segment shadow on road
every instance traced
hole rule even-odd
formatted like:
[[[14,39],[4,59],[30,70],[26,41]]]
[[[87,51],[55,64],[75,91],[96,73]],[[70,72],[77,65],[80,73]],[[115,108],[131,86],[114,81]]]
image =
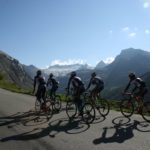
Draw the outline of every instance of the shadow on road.
[[[150,124],[146,123],[148,122],[141,122],[134,120],[132,123],[131,120],[128,118],[121,117],[117,117],[113,119],[112,122],[115,125],[111,127],[104,127],[102,133],[101,137],[93,140],[93,142],[95,145],[103,143],[122,143],[134,137],[134,135],[133,131],[136,130],[140,131],[141,132],[150,132],[150,128],[147,130],[148,127],[150,127]]]
[[[11,140],[22,141],[20,140],[24,141],[37,139],[48,136],[52,138],[53,138],[58,134],[61,132],[64,132],[68,134],[78,134],[82,132],[84,132],[89,129],[90,125],[84,124],[83,125],[79,119],[70,122],[69,120],[65,118],[60,118],[62,119],[58,119],[51,122],[49,124],[46,128],[35,128],[32,130],[19,134],[11,136],[6,137],[1,139],[1,142],[6,142]]]
[[[36,115],[35,112],[30,110],[31,111],[23,112],[18,112],[15,114],[9,116],[1,117],[0,118],[0,126],[8,126],[6,127],[11,128],[15,126],[20,125],[28,126],[42,124],[48,121],[46,119],[42,119],[38,120],[39,118],[40,117]],[[31,122],[36,122],[36,124],[34,124],[32,123],[31,125]]]

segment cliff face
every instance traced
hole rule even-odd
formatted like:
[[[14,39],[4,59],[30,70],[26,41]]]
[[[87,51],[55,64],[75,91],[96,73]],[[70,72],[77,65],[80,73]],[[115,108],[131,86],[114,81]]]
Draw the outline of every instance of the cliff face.
[[[0,72],[4,79],[9,82],[12,83],[13,83],[19,86],[19,87],[27,89],[32,87],[32,83],[33,83],[32,79],[28,76],[24,69],[22,64],[17,60],[8,55],[1,51],[0,52]]]

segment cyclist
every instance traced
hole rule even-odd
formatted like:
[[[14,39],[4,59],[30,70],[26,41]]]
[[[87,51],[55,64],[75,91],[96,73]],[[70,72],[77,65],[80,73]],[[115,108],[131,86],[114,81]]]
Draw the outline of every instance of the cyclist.
[[[35,95],[36,95],[37,100],[41,103],[42,103],[41,101],[41,97],[44,103],[43,103],[44,105],[46,100],[45,99],[46,85],[45,78],[42,74],[41,70],[38,70],[36,76],[34,77],[33,92],[34,94],[35,90],[35,89],[37,85],[37,90]]]
[[[55,76],[51,73],[50,73],[47,83],[47,87],[49,87],[49,93],[50,97],[55,96],[56,91],[58,88],[58,83],[60,82],[56,81],[57,80],[53,77]]]
[[[79,113],[79,115],[82,115],[81,109],[82,107],[82,100],[80,98],[81,94],[85,91],[84,83],[82,82],[81,78],[77,76],[75,71],[73,71],[73,73],[72,71],[69,79],[67,88],[66,88],[68,91],[69,92],[71,84],[73,89],[73,94],[74,100],[77,106]]]
[[[91,97],[96,98],[96,95],[97,97],[99,93],[100,95],[100,93],[104,88],[104,82],[101,77],[97,76],[95,72],[94,71],[91,75],[91,78],[89,83],[86,89],[87,91],[93,84],[93,87],[91,91]]]
[[[132,90],[132,93],[136,95],[136,96],[140,96],[140,97],[144,98],[145,95],[148,91],[145,83],[141,78],[137,77],[136,76],[134,73],[130,73],[128,76],[129,78],[129,82],[126,87],[124,91],[124,93],[126,93],[132,84],[134,87]]]

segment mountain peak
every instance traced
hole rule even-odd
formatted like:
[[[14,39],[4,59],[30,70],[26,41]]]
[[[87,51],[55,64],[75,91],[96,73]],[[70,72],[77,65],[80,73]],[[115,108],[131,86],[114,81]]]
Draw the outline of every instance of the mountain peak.
[[[101,61],[96,65],[95,69],[100,69],[104,68],[107,64],[103,61]]]
[[[145,56],[150,57],[150,52],[139,49],[129,48],[127,49],[123,49],[119,55],[115,58],[115,60],[122,59],[128,59],[129,60],[135,58],[133,57],[141,56]]]

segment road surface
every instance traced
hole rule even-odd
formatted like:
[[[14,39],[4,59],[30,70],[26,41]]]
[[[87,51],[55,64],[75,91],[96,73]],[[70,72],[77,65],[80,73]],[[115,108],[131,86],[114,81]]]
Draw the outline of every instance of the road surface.
[[[49,121],[42,115],[38,120],[34,113],[34,109],[35,97],[30,96],[22,94],[13,93],[2,89],[0,89],[0,150],[64,150],[126,150],[150,150],[150,124],[144,121],[141,116],[137,115],[132,116],[131,119],[124,118],[120,112],[110,111],[109,115],[105,118],[98,116],[92,125],[87,125],[82,122],[81,118],[77,118],[73,121],[69,122],[65,112],[65,104],[60,113],[56,114],[55,113]]]

